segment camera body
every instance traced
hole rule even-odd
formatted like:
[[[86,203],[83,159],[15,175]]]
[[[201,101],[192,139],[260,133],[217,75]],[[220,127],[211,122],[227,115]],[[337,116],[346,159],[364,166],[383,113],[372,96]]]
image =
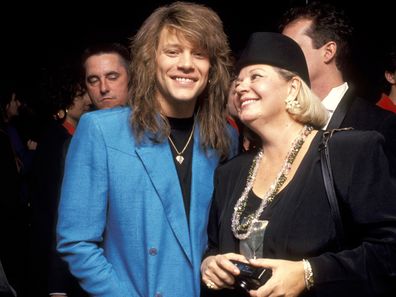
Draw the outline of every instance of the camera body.
[[[267,282],[272,275],[272,271],[270,269],[260,268],[254,267],[248,264],[234,260],[230,261],[240,270],[240,274],[237,276],[235,276],[235,284],[241,288],[246,291],[252,290],[256,290]]]

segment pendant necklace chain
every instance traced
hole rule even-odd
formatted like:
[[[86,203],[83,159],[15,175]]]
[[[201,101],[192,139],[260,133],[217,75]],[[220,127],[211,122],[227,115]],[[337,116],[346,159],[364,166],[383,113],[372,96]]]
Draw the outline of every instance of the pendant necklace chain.
[[[234,208],[234,212],[232,218],[232,230],[235,237],[241,240],[248,238],[252,231],[253,223],[258,220],[266,206],[274,200],[280,189],[287,179],[287,176],[296,157],[307,137],[314,128],[311,126],[305,125],[299,133],[298,137],[293,142],[282,167],[276,178],[265,195],[258,209],[244,218],[241,218],[246,208],[248,199],[248,195],[253,186],[258,170],[260,162],[264,153],[261,149],[254,159],[251,166],[244,191],[243,191]]]
[[[185,145],[181,151],[179,152],[175,144],[171,138],[169,134],[168,138],[170,143],[174,149],[177,155],[175,158],[178,163],[181,164],[183,163],[184,159],[185,158],[181,155],[184,153],[188,146],[192,138],[194,131],[195,124],[195,120],[194,120],[192,128],[188,139]]]

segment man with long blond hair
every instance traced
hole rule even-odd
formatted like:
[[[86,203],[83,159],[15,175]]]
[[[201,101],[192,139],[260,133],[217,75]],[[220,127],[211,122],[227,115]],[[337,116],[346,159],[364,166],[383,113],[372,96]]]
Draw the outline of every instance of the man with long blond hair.
[[[236,152],[235,136],[227,126],[225,108],[229,81],[230,49],[221,21],[214,11],[202,5],[182,2],[177,2],[154,10],[131,41],[132,64],[131,71],[130,106],[91,113],[81,119],[68,153],[58,221],[58,249],[68,263],[71,271],[79,280],[83,288],[92,296],[177,296],[199,297],[200,293],[200,263],[207,241],[206,231],[208,214],[213,188],[213,173],[220,160],[228,158]]]

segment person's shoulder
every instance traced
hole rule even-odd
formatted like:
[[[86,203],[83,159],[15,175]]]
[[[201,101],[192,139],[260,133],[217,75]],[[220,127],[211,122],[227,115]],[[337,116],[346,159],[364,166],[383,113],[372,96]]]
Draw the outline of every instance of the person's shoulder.
[[[85,113],[81,117],[78,125],[82,126],[89,123],[94,123],[100,126],[104,126],[108,125],[112,127],[112,126],[120,124],[124,124],[129,121],[131,110],[129,107],[116,107],[114,108],[101,110],[97,110]]]
[[[85,113],[81,118],[82,119],[87,119],[85,118],[92,119],[96,119],[100,120],[108,118],[118,118],[122,117],[129,116],[132,110],[128,107],[115,107],[109,109],[97,110]]]
[[[358,150],[363,147],[374,145],[376,143],[383,143],[384,139],[383,135],[376,131],[372,130],[364,130],[366,131],[352,129],[350,130],[343,130],[334,132],[332,136],[330,141],[330,145],[332,145],[343,148],[350,148],[354,150]]]
[[[56,144],[60,144],[65,142],[65,141],[71,137],[71,136],[65,127],[58,121],[54,119],[48,122],[46,126],[43,130],[43,132],[40,136],[38,143],[37,150],[35,151],[40,151],[44,147],[52,146]]]
[[[388,118],[392,118],[396,119],[396,115],[392,112],[388,110],[386,110],[380,107],[373,102],[370,101],[360,96],[355,96],[354,99],[353,104],[355,107],[355,109],[359,109],[362,114],[363,112],[366,116],[371,117],[377,117],[378,119],[382,119],[384,120]]]
[[[109,133],[118,134],[114,132],[120,133],[124,131],[129,131],[130,123],[129,125],[130,113],[131,111],[129,107],[118,107],[116,108],[93,111],[84,114],[80,119],[76,130],[80,133],[83,131],[95,131],[97,130],[107,134]],[[96,129],[91,129],[94,127]]]

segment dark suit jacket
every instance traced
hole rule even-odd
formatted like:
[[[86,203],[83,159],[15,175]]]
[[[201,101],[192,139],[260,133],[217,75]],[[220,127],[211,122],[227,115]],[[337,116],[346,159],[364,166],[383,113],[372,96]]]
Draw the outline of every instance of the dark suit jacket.
[[[337,237],[334,221],[331,215],[321,172],[319,148],[322,131],[317,134],[292,180],[287,185],[264,210],[260,219],[268,219],[269,223],[264,237],[263,252],[264,257],[293,260],[309,259],[313,269],[315,282],[314,289],[304,293],[303,296],[392,296],[390,276],[396,277],[396,191],[395,184],[391,183],[388,170],[384,170],[388,165],[382,149],[383,137],[376,132],[347,131],[334,134],[330,141],[330,152],[337,194],[343,215],[344,227],[346,235],[345,250],[338,250]],[[239,252],[239,242],[234,236],[231,230],[231,220],[235,205],[245,187],[248,174],[255,152],[243,154],[218,168],[216,173],[214,198],[212,203],[208,227],[209,247],[206,255],[231,252]],[[203,292],[203,296],[241,296],[229,290],[223,291]]]
[[[391,174],[396,177],[396,115],[389,111],[380,108],[374,104],[357,96],[356,95],[352,87],[350,87],[342,99],[335,111],[326,130],[337,128],[352,127],[357,130],[375,130],[382,134],[386,140],[384,148],[390,164]]]
[[[70,296],[86,296],[74,278],[70,273],[66,264],[60,257],[56,250],[56,242],[55,233],[61,183],[62,179],[65,159],[65,151],[70,141],[71,136],[59,121],[51,121],[47,129],[40,140],[36,152],[34,162],[32,184],[32,236],[33,240],[32,251],[33,255],[32,264],[32,277],[34,280],[32,288],[33,293],[39,296],[49,295],[47,293],[66,293]]]
[[[0,297],[14,297],[16,296],[16,292],[15,291],[9,283],[8,281],[2,265],[1,260],[0,261]]]
[[[15,292],[12,287],[21,292],[23,272],[23,265],[22,261],[24,253],[25,240],[21,223],[22,221],[22,210],[19,198],[19,177],[15,157],[15,153],[12,148],[10,140],[2,126],[0,124],[0,232],[1,236],[0,251],[0,296],[15,296]]]

